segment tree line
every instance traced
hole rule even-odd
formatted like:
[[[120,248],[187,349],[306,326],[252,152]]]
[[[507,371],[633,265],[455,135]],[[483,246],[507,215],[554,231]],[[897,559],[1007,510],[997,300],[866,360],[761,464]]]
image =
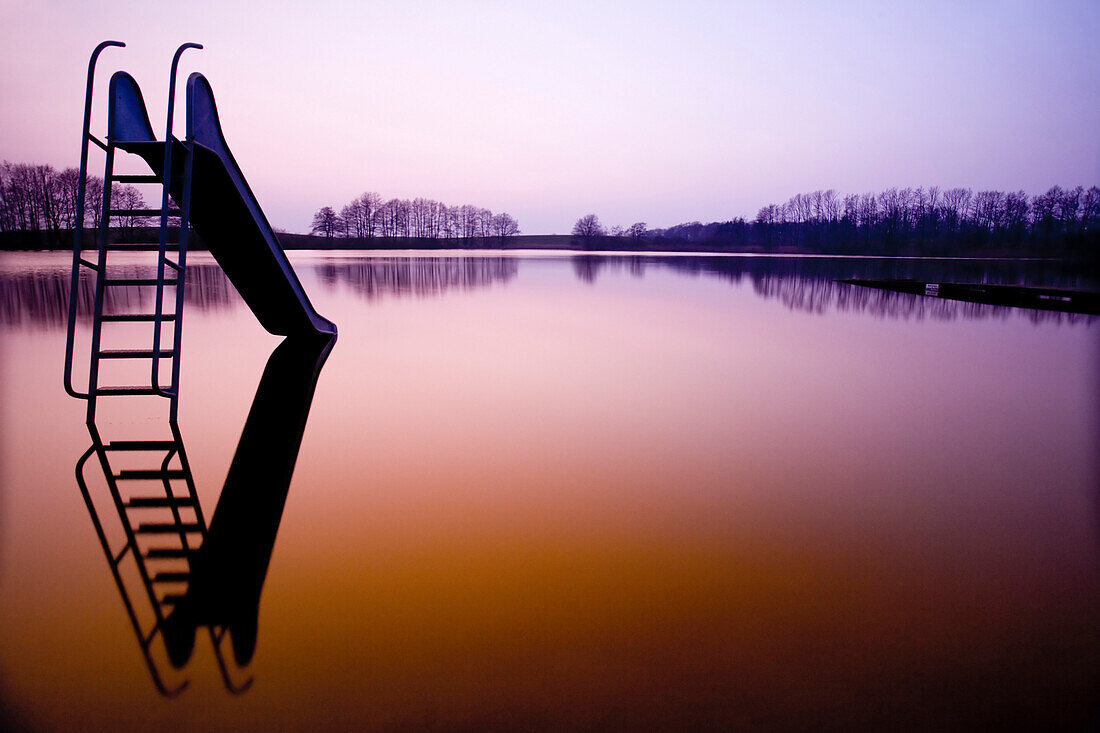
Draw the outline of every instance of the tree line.
[[[75,166],[59,170],[49,165],[4,162],[0,163],[0,232],[38,232],[44,234],[47,241],[57,244],[65,243],[76,223],[79,180],[79,171]],[[103,194],[103,178],[90,175],[86,177],[84,208],[84,227],[99,228],[102,216]],[[111,208],[126,209],[150,208],[140,190],[130,184],[113,184],[111,190]],[[112,217],[111,223],[115,227],[130,230],[149,224],[149,216]]]
[[[605,228],[594,213],[579,218],[571,233],[581,246],[636,249],[695,248],[758,251],[795,250],[828,253],[963,255],[981,252],[1095,256],[1100,250],[1100,187],[1053,188],[1032,197],[1025,192],[977,191],[967,188],[890,188],[878,193],[840,195],[833,189],[797,194],[784,203],[762,206],[752,221],[741,218],[709,223],[689,222],[663,229],[648,229],[644,222]],[[427,198],[382,200],[379,194],[368,191],[336,211],[326,205],[315,214],[310,231],[327,238],[371,240],[377,237],[445,241],[466,245],[498,238],[501,244],[521,231],[513,216],[470,205],[449,206]],[[0,232],[28,232],[53,245],[64,246],[77,219],[78,169],[2,161],[0,165]],[[86,177],[84,227],[98,228],[102,219],[103,179],[90,175]],[[111,190],[111,208],[150,209],[138,187],[115,183]],[[126,233],[157,222],[146,216],[113,217],[110,224]]]
[[[368,191],[341,208],[339,212],[327,206],[316,212],[310,231],[327,238],[338,237],[370,240],[376,237],[451,240],[466,242],[499,238],[501,242],[520,233],[517,221],[509,214],[469,205],[449,206],[426,198],[382,200],[379,194]],[[46,243],[65,246],[76,223],[79,171],[75,166],[59,170],[50,165],[4,162],[0,163],[0,232],[38,233]],[[103,213],[103,178],[89,174],[85,179],[84,228],[99,228]],[[111,189],[111,209],[151,209],[140,189],[132,185],[115,183]],[[137,228],[157,224],[156,218],[130,215],[111,217],[110,226],[132,233]]]
[[[974,191],[968,188],[890,188],[878,193],[840,195],[833,189],[794,195],[786,203],[764,205],[751,222],[741,218],[709,223],[689,222],[664,229],[646,230],[643,223],[605,230],[594,214],[580,218],[574,227],[572,236],[592,245],[607,239],[645,241],[647,248],[688,245],[766,251],[787,248],[826,253],[959,255],[986,251],[1095,256],[1100,250],[1100,187],[1052,188],[1033,197],[1024,192]]]
[[[451,206],[426,198],[384,200],[377,192],[366,192],[342,207],[338,212],[328,205],[317,211],[313,219],[311,233],[329,238],[339,237],[369,240],[376,238],[408,238],[465,242],[496,237],[503,241],[510,237],[520,233],[517,221],[507,213],[494,214],[491,210],[469,205]]]

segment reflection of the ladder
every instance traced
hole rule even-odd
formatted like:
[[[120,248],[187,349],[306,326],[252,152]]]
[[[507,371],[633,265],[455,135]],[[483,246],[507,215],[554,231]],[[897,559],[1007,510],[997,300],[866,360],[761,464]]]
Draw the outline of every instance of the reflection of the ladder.
[[[200,506],[178,426],[172,422],[170,440],[102,440],[96,425],[88,425],[93,443],[77,462],[76,478],[153,681],[162,694],[173,697],[187,687],[187,679],[168,683],[162,670],[164,658],[173,659],[172,639],[164,634],[166,617],[185,594],[190,577],[192,556],[207,535],[207,526]],[[209,626],[209,633],[222,680],[229,691],[240,694],[251,685],[251,677],[238,682],[233,676],[242,675],[240,668],[231,669],[222,648],[229,628]],[[105,481],[106,494],[99,503],[112,503],[115,511],[97,505],[85,468],[94,455],[99,461]]]

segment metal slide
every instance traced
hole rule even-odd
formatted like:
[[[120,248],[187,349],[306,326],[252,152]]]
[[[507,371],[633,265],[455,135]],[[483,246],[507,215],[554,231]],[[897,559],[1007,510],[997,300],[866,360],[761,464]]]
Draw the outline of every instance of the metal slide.
[[[185,143],[173,140],[174,146],[190,149],[171,156],[170,192],[174,200],[183,201],[187,166],[191,165],[189,222],[265,329],[278,336],[309,332],[334,335],[337,327],[315,311],[286,257],[277,238],[230,151],[223,135],[210,83],[200,73],[192,73],[187,82],[187,137]],[[119,71],[111,79],[111,101],[114,111],[114,146],[141,157],[159,177],[165,175],[165,143],[156,140],[138,87],[130,75]]]

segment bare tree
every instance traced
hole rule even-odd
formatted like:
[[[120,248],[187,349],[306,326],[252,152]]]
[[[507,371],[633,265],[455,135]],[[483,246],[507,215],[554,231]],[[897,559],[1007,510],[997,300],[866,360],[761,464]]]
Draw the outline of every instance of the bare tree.
[[[77,168],[69,167],[58,173],[55,180],[57,193],[57,203],[58,221],[61,228],[72,230],[76,225],[77,203],[79,188],[79,172]]]
[[[5,163],[7,170],[6,199],[10,214],[13,229],[23,231],[36,231],[40,229],[39,207],[36,202],[33,180],[32,166],[24,164],[11,164]]]
[[[518,224],[513,217],[506,213],[502,213],[494,216],[492,220],[493,232],[500,238],[502,246],[506,239],[519,233],[519,229]]]
[[[1069,233],[1075,233],[1078,228],[1078,214],[1084,193],[1083,187],[1078,186],[1073,189],[1064,189],[1057,203],[1057,214],[1062,226],[1062,231]]]
[[[128,183],[111,187],[111,208],[123,210],[130,212],[137,210],[149,208],[140,190]],[[132,238],[137,227],[145,225],[148,221],[147,217],[131,213],[117,215],[118,224],[125,232],[126,238]]]
[[[492,225],[493,215],[490,209],[481,208],[478,213],[478,236],[483,239],[487,239],[493,236]]]
[[[441,214],[440,233],[441,237],[449,240],[453,240],[459,238],[459,232],[458,219],[459,207],[450,207],[441,205]]]
[[[593,214],[588,214],[577,220],[572,231],[572,236],[580,238],[587,242],[599,237],[604,236],[606,233],[597,215]]]
[[[859,203],[860,199],[858,194],[849,194],[844,196],[843,203],[843,213],[842,218],[852,226],[855,226],[859,220]]]
[[[1100,229],[1100,188],[1093,186],[1088,189],[1085,193],[1082,202],[1082,230],[1091,232]]]
[[[1021,240],[1026,229],[1028,217],[1028,197],[1025,191],[1009,192],[1004,196],[1003,205],[1002,223],[1010,238],[1016,241]]]
[[[0,231],[14,231],[18,229],[18,217],[16,212],[15,193],[11,175],[11,164],[4,160],[0,165]]]
[[[824,192],[822,199],[822,207],[824,218],[827,222],[835,223],[839,221],[840,215],[841,205],[836,192],[833,188]]]
[[[409,235],[413,237],[422,238],[429,237],[430,217],[431,216],[430,207],[431,202],[426,199],[418,197],[411,202],[409,206]]]
[[[85,227],[90,227],[94,229],[98,229],[101,223],[103,203],[103,180],[97,176],[88,176],[86,183],[84,204],[85,206]]]
[[[458,236],[464,240],[470,240],[477,236],[479,230],[480,208],[470,205],[464,205],[459,207],[457,216],[458,232]]]
[[[321,235],[328,239],[334,238],[340,226],[340,219],[332,207],[326,206],[316,212],[312,222],[311,231],[312,233]]]
[[[357,226],[358,218],[358,210],[354,202],[343,206],[338,215],[338,235],[347,238],[354,236],[359,236]]]
[[[972,218],[976,227],[987,232],[997,229],[1001,223],[1004,203],[1004,194],[999,191],[980,191],[975,195],[972,205]]]
[[[759,209],[755,219],[755,223],[761,225],[773,225],[778,223],[779,210],[775,204],[769,204]]]
[[[951,233],[959,231],[966,218],[972,193],[969,189],[955,187],[944,192],[943,201],[943,211],[945,223]]]

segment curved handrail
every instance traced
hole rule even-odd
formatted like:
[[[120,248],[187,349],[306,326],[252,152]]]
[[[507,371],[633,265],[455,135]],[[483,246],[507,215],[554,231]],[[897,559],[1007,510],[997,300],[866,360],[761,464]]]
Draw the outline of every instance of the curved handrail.
[[[190,680],[184,680],[177,686],[173,688],[169,688],[161,678],[160,674],[147,651],[143,650],[148,670],[150,671],[152,681],[162,696],[171,699],[180,695],[189,685]]]
[[[169,91],[167,113],[166,136],[166,141],[172,137],[173,123],[174,101],[175,84],[177,76],[178,64],[182,55],[187,49],[192,48],[200,50],[204,48],[202,44],[192,42],[188,42],[179,46],[175,52],[171,66]],[[165,170],[170,170],[169,164],[171,160],[171,149],[167,147],[165,155]]]
[[[228,631],[228,627],[224,625],[217,634],[212,626],[208,628],[218,668],[222,678],[223,684],[227,691],[236,696],[242,695],[250,689],[254,682],[254,677],[250,676],[242,683],[237,683],[233,680],[221,650],[221,643]]]
[[[95,68],[99,54],[107,48],[112,46],[125,47],[125,42],[109,40],[102,42],[95,47],[89,60],[84,111],[77,197],[74,228],[73,255],[73,262],[70,287],[70,298],[66,345],[66,356],[64,376],[64,388],[69,395],[77,398],[86,399],[90,395],[75,391],[72,385],[72,363],[74,346],[80,260],[83,236],[85,188],[86,184],[88,147]]]
[[[167,239],[168,204],[172,171],[174,101],[178,64],[183,53],[189,48],[204,49],[201,43],[188,42],[180,45],[175,52],[172,60],[168,93],[162,195],[161,199],[160,232],[158,255],[158,281],[155,312],[158,316],[162,312],[163,302],[163,286]],[[160,322],[155,323],[152,364],[151,369],[151,384],[154,389],[161,390],[159,383],[159,359],[161,336]],[[177,352],[178,361],[178,344],[174,343],[174,348]],[[184,273],[180,272],[178,277],[182,280]],[[177,285],[177,289],[183,285]]]

